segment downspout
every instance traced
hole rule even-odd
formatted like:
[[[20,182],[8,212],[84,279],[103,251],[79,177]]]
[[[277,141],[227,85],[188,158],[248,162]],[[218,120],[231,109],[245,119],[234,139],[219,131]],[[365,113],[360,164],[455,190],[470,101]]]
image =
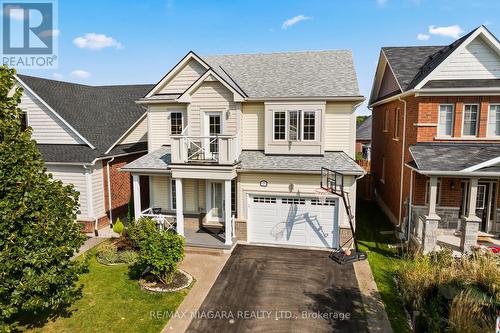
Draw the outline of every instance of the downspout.
[[[98,219],[94,216],[93,207],[93,202],[92,187],[92,183],[90,183],[90,189],[87,183],[87,175],[86,177],[86,181],[87,199],[88,203],[87,203],[89,212],[91,210],[93,216],[89,216],[94,220],[94,232],[95,236],[98,236]],[[83,165],[85,169],[91,171],[91,167],[95,165],[96,161],[95,159],[90,165]],[[90,199],[89,201],[89,197],[90,195]]]
[[[403,131],[402,150],[401,161],[400,182],[400,197],[399,214],[398,223],[397,227],[400,227],[402,223],[401,218],[402,220],[403,196],[403,189],[404,165],[405,167],[404,161],[405,157],[406,135],[406,122],[407,104],[406,100],[405,100],[400,97],[397,98],[404,104],[403,121]]]
[[[110,171],[110,163],[115,159],[114,155],[106,164],[107,178],[108,198],[109,217],[110,227],[113,227],[113,222],[112,203],[111,190]]]
[[[412,214],[413,190],[413,184],[414,174],[414,170],[411,170],[410,179],[410,192],[408,208],[408,217],[406,241],[409,242],[410,242],[411,232]]]

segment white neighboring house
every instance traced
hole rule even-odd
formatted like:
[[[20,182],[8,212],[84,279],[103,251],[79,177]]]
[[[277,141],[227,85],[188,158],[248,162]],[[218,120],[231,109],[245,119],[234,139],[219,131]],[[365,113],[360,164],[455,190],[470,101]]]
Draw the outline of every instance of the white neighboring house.
[[[344,189],[350,193],[353,212],[355,211],[356,179],[363,176],[365,172],[354,162],[356,127],[355,110],[364,99],[359,92],[351,51],[332,51],[200,56],[190,52],[175,66],[146,94],[136,102],[147,108],[148,154],[130,163],[120,170],[133,174],[136,215],[157,217],[186,237],[187,245],[229,248],[238,240],[247,242],[322,248],[335,248],[350,235],[348,220],[341,201],[333,194],[323,203],[316,192],[320,185],[320,168],[325,167],[344,173]],[[145,205],[138,194],[140,190],[139,176],[149,176],[150,200]],[[148,210],[140,211],[140,206],[148,206]]]
[[[79,193],[80,207],[77,216],[77,221],[83,223],[85,232],[92,232],[109,224],[110,220],[126,211],[131,191],[130,176],[117,172],[118,168],[144,154],[147,150],[147,125],[145,109],[133,102],[152,88],[152,85],[89,86],[22,75],[16,75],[17,85],[24,90],[19,107],[24,111],[23,124],[32,128],[32,138],[36,140],[48,172],[66,184],[73,184]]]

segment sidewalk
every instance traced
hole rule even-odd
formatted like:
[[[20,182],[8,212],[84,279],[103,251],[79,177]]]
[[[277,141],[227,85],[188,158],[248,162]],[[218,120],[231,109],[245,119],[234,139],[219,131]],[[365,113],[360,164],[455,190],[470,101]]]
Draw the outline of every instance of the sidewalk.
[[[196,280],[194,285],[185,298],[177,310],[180,313],[184,313],[189,314],[193,311],[197,311],[200,307],[230,255],[229,253],[224,253],[220,256],[206,254],[190,253],[186,253],[186,257],[182,263],[181,268],[191,274]],[[182,318],[174,317],[169,321],[162,331],[164,333],[174,332],[176,333],[185,332],[191,321],[191,317],[188,315]]]
[[[75,254],[73,257],[73,259],[86,252],[99,244],[103,242],[107,239],[112,238],[119,237],[119,235],[112,230],[111,227],[107,226],[107,227],[100,229],[97,236],[96,237],[94,233],[87,233],[86,235],[89,237],[85,242]]]

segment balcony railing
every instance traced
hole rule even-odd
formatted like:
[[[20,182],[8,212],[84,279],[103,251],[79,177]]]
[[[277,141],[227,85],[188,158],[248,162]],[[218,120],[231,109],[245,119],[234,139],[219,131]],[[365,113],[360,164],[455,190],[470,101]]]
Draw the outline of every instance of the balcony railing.
[[[231,165],[238,161],[241,150],[239,135],[224,135],[202,136],[180,135],[175,135],[171,137],[171,149],[172,163],[207,163]]]
[[[148,208],[140,213],[140,217],[147,217],[152,219],[156,222],[159,229],[162,230],[171,230],[176,231],[176,216],[171,214],[167,213],[160,208]]]

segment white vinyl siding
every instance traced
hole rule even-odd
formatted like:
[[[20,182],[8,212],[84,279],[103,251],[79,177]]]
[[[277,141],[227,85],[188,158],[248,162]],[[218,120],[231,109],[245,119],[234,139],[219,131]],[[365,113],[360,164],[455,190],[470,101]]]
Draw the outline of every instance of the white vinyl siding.
[[[500,78],[500,56],[489,46],[483,41],[482,37],[478,37],[472,41],[459,53],[452,56],[449,61],[432,79],[435,80],[458,79],[496,79]]]
[[[180,69],[176,75],[171,78],[159,92],[161,94],[171,94],[176,93],[181,94],[188,88],[200,77],[204,74],[206,70],[200,63],[193,59]]]
[[[479,117],[479,104],[464,104],[463,121],[463,136],[477,136]]]
[[[264,142],[265,138],[264,131],[265,130],[264,105],[263,103],[243,103],[242,106],[241,135],[242,145],[242,149],[247,150],[264,150]]]
[[[325,136],[324,134],[325,142],[325,151],[343,151],[354,159],[356,127],[355,120],[355,115],[352,104],[328,102],[326,106],[325,123]]]
[[[198,213],[198,181],[195,179],[183,179],[183,189],[184,211],[186,213]]]
[[[88,220],[88,206],[85,175],[85,170],[83,166],[77,165],[78,166],[70,165],[56,165],[46,164],[47,172],[52,174],[54,179],[60,180],[65,184],[73,184],[75,189],[75,190],[79,192],[79,203],[80,205],[79,212],[77,215],[77,219],[83,218]]]
[[[147,118],[145,118],[139,122],[118,144],[128,144],[140,142],[146,142],[147,140]]]
[[[166,176],[150,176],[151,200],[151,208],[160,208],[165,209],[171,208],[169,204],[170,200],[169,196],[170,190],[169,181],[170,183],[171,178]]]
[[[489,106],[488,125],[488,136],[500,136],[500,104],[493,104]]]
[[[92,169],[92,188],[93,210],[94,210],[93,215],[94,217],[99,218],[106,214],[105,213],[104,198],[105,200],[103,181],[103,173],[102,162],[98,161]]]
[[[233,93],[226,88],[223,84],[217,81],[208,81],[202,83],[191,95],[192,101],[188,108],[188,121],[190,128],[189,135],[205,135],[204,128],[204,112],[222,112],[224,128],[222,130],[222,134],[229,135],[233,135],[237,133],[238,127],[238,113],[240,113],[240,103],[233,102]]]
[[[451,104],[443,104],[439,106],[438,132],[438,136],[452,136],[453,134],[454,109],[454,106]]]
[[[25,90],[21,98],[21,102],[19,106],[28,116],[28,125],[31,126],[33,131],[32,138],[41,144],[86,144],[83,140],[51,111],[31,94]]]
[[[159,105],[157,106],[150,106],[148,112],[148,141],[149,153],[157,149],[163,145],[170,145],[170,124],[170,112],[183,112],[185,117],[186,112],[185,106],[179,105]]]

